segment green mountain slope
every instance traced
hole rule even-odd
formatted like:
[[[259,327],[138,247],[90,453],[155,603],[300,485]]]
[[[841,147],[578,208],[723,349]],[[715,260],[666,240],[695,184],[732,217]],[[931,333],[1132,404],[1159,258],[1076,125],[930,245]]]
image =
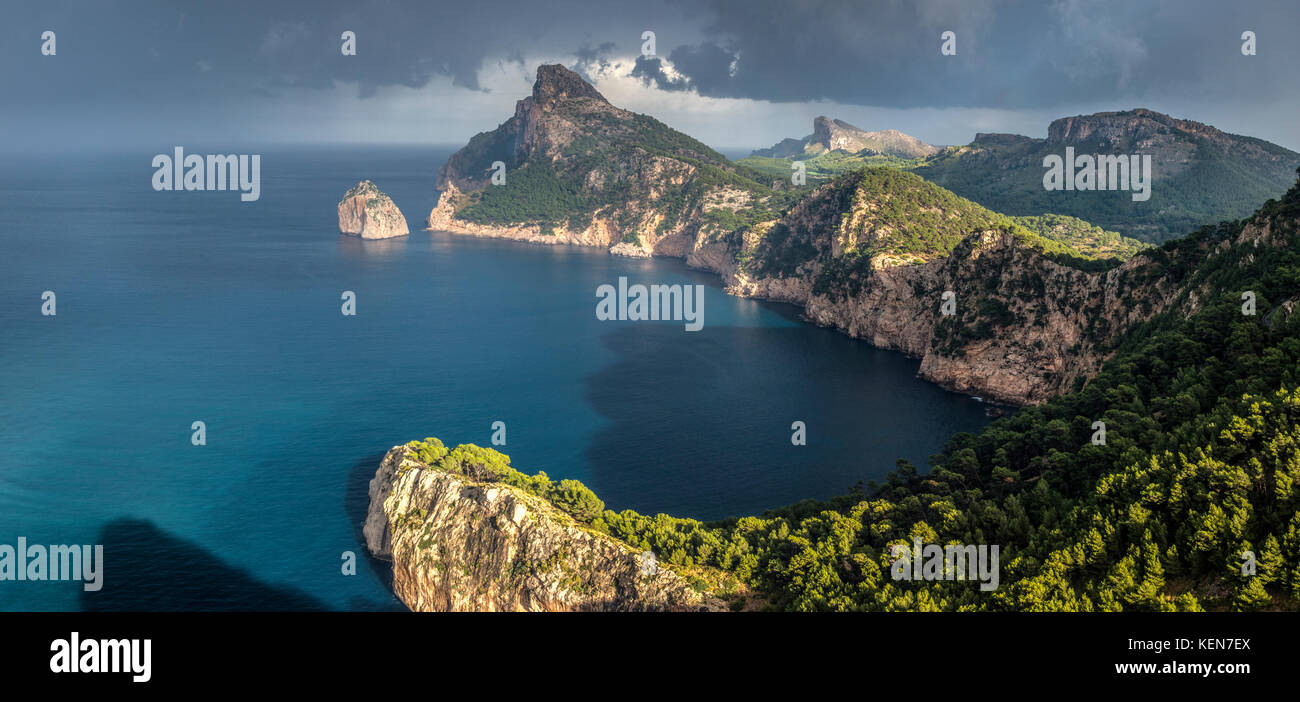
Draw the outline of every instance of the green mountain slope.
[[[823,186],[766,231],[746,257],[747,269],[758,275],[789,273],[819,258],[822,264],[842,255],[863,261],[887,253],[915,263],[947,256],[962,239],[973,232],[999,228],[1015,233],[1022,241],[1061,264],[1096,270],[1110,267],[1142,248],[1141,244],[1070,217],[1011,218],[978,205],[916,175],[893,168],[875,167],[852,171]],[[804,229],[791,236],[791,227]]]
[[[1174,118],[1148,110],[1139,110],[1066,118],[1052,122],[1047,140],[999,134],[980,134],[970,145],[948,148],[915,168],[917,174],[990,208],[1012,215],[1065,214],[1150,242],[1159,242],[1208,223],[1249,216],[1258,203],[1287,191],[1300,160],[1300,154],[1262,140],[1225,133],[1203,124]],[[1149,200],[1134,202],[1127,191],[1048,191],[1043,188],[1044,156],[1063,156],[1068,145],[1078,154],[1150,154],[1155,175]]]
[[[438,188],[444,195],[429,224],[454,227],[459,222],[495,227],[531,226],[544,236],[559,232],[578,243],[632,243],[649,253],[668,237],[670,246],[681,247],[681,237],[693,237],[700,227],[718,218],[707,215],[722,206],[743,218],[786,206],[795,196],[786,189],[773,189],[763,174],[733,163],[702,143],[650,117],[614,107],[578,75],[557,65],[540,67],[532,96],[518,102],[515,115],[495,130],[479,134],[448,160],[439,173]],[[494,161],[504,165],[504,183],[492,183]]]

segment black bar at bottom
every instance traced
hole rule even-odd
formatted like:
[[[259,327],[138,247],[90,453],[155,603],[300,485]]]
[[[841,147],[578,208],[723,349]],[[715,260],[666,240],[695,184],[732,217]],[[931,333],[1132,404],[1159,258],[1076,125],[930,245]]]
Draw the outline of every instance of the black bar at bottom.
[[[735,693],[749,686],[843,684],[857,679],[864,693],[902,687],[921,695],[950,692],[1037,681],[1073,690],[1076,686],[1189,688],[1210,684],[1239,686],[1295,680],[1298,616],[1289,613],[1168,615],[954,614],[482,614],[320,613],[0,613],[0,679],[3,685],[33,683],[52,691],[68,687],[203,690],[223,688],[258,690],[270,683],[312,684],[330,688],[428,682],[441,676],[482,675],[497,690],[530,680],[580,687],[584,676],[620,674],[632,688],[704,678]],[[69,650],[74,633],[82,652],[101,650],[100,641],[139,640],[131,667],[141,669],[144,639],[149,640],[148,672],[71,672],[68,660],[57,658],[62,640]]]

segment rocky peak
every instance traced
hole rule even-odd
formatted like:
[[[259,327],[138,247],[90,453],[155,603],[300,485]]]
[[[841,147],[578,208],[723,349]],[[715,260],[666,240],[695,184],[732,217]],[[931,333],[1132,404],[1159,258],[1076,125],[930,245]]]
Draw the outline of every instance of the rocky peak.
[[[1048,143],[1076,143],[1091,139],[1117,143],[1133,140],[1144,140],[1174,133],[1203,137],[1218,142],[1227,140],[1229,136],[1210,126],[1197,122],[1172,118],[1168,115],[1143,108],[1120,112],[1105,112],[1057,119],[1050,124],[1048,132]]]
[[[760,149],[753,152],[757,156],[780,158],[798,157],[807,154],[814,154],[824,151],[842,151],[850,153],[858,153],[867,150],[869,154],[883,154],[907,158],[923,157],[938,152],[937,148],[911,136],[895,130],[865,131],[847,122],[822,115],[813,119],[813,133],[801,140],[785,139],[769,149]]]
[[[817,116],[813,122],[813,129],[812,142],[821,144],[828,150],[841,150],[855,152],[865,148],[863,137],[864,131],[852,125],[837,119],[832,119],[825,116]]]
[[[345,193],[345,199],[358,196],[381,197],[386,197],[375,184],[367,179],[361,181],[358,185],[354,186]]]
[[[558,64],[539,66],[532,96],[535,103],[545,108],[549,108],[562,98],[591,98],[607,103],[606,99],[591,85],[578,74]]]

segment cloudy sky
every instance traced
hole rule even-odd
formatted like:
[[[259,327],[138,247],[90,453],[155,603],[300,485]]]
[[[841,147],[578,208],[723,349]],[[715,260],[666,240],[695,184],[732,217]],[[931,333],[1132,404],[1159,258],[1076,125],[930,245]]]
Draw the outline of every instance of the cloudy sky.
[[[868,129],[896,128],[936,144],[967,143],[980,130],[1044,136],[1052,118],[1143,106],[1300,149],[1300,41],[1300,3],[1295,0],[642,0],[476,0],[413,2],[227,0],[219,2],[0,0],[0,123],[9,148],[92,148],[97,146],[170,143],[329,142],[458,143],[507,119],[541,63],[562,63],[584,74],[616,105],[648,114],[730,153],[810,133],[812,117],[826,113]],[[340,34],[356,32],[357,56],[342,56]],[[1243,56],[1241,34],[1248,29],[1256,34],[1257,56]],[[956,33],[956,56],[940,55],[941,33]],[[41,55],[42,32],[55,31],[56,55]],[[642,56],[642,33],[655,32],[655,56]]]

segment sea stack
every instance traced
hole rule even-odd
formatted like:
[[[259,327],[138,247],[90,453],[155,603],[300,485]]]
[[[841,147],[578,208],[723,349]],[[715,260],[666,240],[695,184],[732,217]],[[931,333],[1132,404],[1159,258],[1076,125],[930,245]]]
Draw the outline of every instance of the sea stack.
[[[348,191],[338,205],[339,228],[342,233],[358,236],[364,239],[381,239],[407,235],[409,231],[405,218],[390,197],[369,180],[364,180]]]

